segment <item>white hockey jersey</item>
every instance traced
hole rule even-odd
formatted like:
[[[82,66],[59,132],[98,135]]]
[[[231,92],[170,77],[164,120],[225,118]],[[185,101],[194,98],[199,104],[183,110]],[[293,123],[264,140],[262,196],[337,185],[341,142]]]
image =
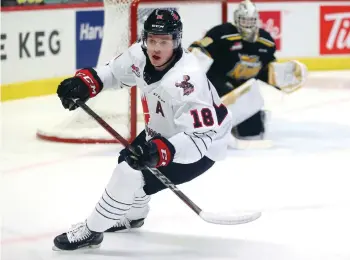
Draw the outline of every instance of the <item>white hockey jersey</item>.
[[[196,162],[204,156],[216,161],[224,158],[227,148],[227,138],[231,128],[231,114],[221,102],[217,92],[201,69],[195,56],[184,50],[183,55],[175,64],[159,81],[148,85],[144,79],[144,69],[146,65],[146,58],[141,47],[141,43],[135,43],[125,52],[105,65],[95,68],[104,85],[104,89],[130,87],[135,85],[140,89],[145,122],[146,137],[147,141],[156,134],[160,134],[169,140],[174,146],[176,151],[173,162],[185,164]]]

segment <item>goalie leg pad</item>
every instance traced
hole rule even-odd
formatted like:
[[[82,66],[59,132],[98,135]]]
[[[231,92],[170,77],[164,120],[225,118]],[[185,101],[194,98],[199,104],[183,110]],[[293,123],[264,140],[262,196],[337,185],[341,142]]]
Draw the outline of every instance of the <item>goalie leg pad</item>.
[[[240,139],[250,137],[254,137],[258,136],[261,138],[265,131],[265,112],[263,111],[259,111],[259,112],[255,114],[249,118],[232,129],[232,133],[235,137]]]
[[[261,93],[260,92],[260,85],[258,81],[254,79],[247,80],[248,81],[229,93],[222,97],[222,101],[227,107],[231,111],[233,120],[232,125],[235,126],[246,120],[256,114],[262,109],[264,105],[264,101]]]

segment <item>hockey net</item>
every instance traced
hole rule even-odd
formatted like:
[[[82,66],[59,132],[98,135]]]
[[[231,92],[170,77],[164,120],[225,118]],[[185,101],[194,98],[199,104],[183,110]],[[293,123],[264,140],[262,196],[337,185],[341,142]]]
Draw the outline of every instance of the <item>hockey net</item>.
[[[163,8],[176,9],[179,13],[182,19],[184,25],[183,40],[183,45],[186,49],[192,42],[201,38],[205,32],[213,26],[223,22],[227,21],[227,5],[226,1],[218,0],[204,0],[199,1],[193,0],[182,1],[166,0],[104,0],[104,29],[102,42],[99,56],[98,65],[102,65],[127,49],[132,43],[136,41],[142,29],[143,23],[154,8]],[[129,90],[125,89],[119,90],[106,90],[101,92],[96,98],[89,100],[87,104],[108,123],[122,135],[130,141],[134,139],[137,135],[144,127],[142,109],[139,96],[135,86]],[[115,143],[119,142],[112,137],[90,117],[79,108],[74,111],[69,113],[65,119],[52,125],[46,125],[37,130],[37,137],[51,141],[71,143]],[[206,14],[211,13],[210,19]]]

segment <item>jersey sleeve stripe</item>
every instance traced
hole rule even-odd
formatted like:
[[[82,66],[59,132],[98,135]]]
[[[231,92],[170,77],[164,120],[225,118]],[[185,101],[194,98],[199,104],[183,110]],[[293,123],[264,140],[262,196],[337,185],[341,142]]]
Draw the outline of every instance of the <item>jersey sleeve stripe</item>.
[[[207,151],[208,149],[207,145],[203,138],[199,136],[195,133],[193,133],[194,137],[199,138],[203,143],[206,149]]]
[[[206,133],[205,134],[211,141],[212,143],[212,138]]]
[[[191,136],[186,133],[183,133],[186,135],[190,138],[196,147],[200,154],[201,159],[203,157],[202,153],[197,144],[192,137],[193,136]]]

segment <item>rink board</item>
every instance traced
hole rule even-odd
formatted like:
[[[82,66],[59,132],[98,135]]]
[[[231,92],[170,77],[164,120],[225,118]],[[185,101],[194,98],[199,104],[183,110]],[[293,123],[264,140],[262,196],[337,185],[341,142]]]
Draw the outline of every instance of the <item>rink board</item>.
[[[87,5],[72,5],[46,6],[42,8],[37,7],[33,10],[2,9],[2,22],[1,57],[2,61],[1,96],[2,101],[27,97],[45,95],[54,93],[61,79],[73,74],[78,68],[89,66],[94,67],[97,63],[103,35],[98,32],[103,29],[103,6]],[[277,58],[282,61],[293,58],[300,60],[306,64],[310,70],[329,70],[350,69],[350,46],[346,46],[350,41],[341,36],[346,32],[346,23],[350,17],[350,3],[346,1],[297,2],[256,1],[260,12],[262,27],[269,31],[275,39],[277,46]],[[220,3],[200,4],[181,4],[173,2],[161,5],[161,7],[172,7],[177,9],[181,14],[184,24],[183,46],[188,47],[190,43],[201,38],[208,29],[222,21]],[[232,21],[233,11],[238,3],[229,3],[227,13],[228,20]],[[160,5],[141,4],[139,9],[150,9]],[[196,14],[194,23],[193,18],[194,9]]]

